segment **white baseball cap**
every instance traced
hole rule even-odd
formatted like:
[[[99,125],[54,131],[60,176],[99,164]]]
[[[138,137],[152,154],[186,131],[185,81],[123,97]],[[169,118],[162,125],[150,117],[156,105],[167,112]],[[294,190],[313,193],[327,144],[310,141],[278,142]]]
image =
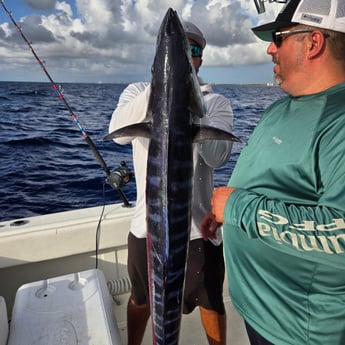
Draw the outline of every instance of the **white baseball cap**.
[[[197,26],[192,23],[188,21],[185,21],[182,23],[187,36],[189,38],[193,40],[203,49],[204,49],[206,45],[206,41],[202,33]]]
[[[301,24],[341,32],[345,32],[345,0],[290,0],[283,8],[274,22],[269,23],[252,28],[253,31],[256,36],[265,41],[272,41],[272,32],[294,25]]]

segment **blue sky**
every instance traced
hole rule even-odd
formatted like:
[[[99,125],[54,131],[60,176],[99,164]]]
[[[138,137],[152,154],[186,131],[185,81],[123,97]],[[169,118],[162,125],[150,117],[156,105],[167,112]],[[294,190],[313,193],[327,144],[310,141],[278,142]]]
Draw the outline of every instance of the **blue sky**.
[[[3,2],[23,30],[24,35],[28,38],[40,59],[45,61],[47,70],[56,82],[129,82],[141,80],[150,80],[150,69],[154,55],[154,49],[157,31],[167,9],[171,7],[178,11],[181,19],[192,21],[203,31],[207,41],[203,59],[203,65],[199,73],[206,81],[218,83],[261,83],[272,82],[273,76],[271,59],[266,53],[267,43],[259,41],[251,31],[251,27],[274,19],[282,5],[273,3],[266,6],[267,12],[258,16],[253,0],[173,0],[66,0],[62,1],[50,0],[8,0]],[[10,20],[4,9],[0,5],[0,81],[48,81],[31,52]]]

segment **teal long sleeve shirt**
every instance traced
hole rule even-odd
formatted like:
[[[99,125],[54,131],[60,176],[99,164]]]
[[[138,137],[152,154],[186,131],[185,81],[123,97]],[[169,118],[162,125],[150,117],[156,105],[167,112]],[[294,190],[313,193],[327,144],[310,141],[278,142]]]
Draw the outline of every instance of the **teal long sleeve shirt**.
[[[267,109],[240,156],[228,185],[236,188],[227,202],[224,214],[224,247],[228,270],[230,292],[234,305],[246,321],[264,337],[275,345],[345,345],[345,84],[341,84],[320,93],[296,98],[285,97],[277,101]]]

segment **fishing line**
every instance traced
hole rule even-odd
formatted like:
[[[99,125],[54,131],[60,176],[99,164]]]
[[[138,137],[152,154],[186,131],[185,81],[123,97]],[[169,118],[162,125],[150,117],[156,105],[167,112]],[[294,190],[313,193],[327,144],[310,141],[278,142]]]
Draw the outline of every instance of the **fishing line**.
[[[98,266],[99,248],[100,239],[101,233],[101,223],[105,209],[105,183],[103,183],[103,204],[101,214],[99,218],[99,219],[96,232],[96,239],[95,248],[96,248],[95,252],[96,262],[95,267],[97,270]]]
[[[59,98],[64,104],[67,109],[71,115],[74,122],[79,129],[82,135],[105,172],[107,176],[106,180],[111,186],[113,188],[118,191],[123,202],[125,207],[130,207],[131,205],[128,201],[121,188],[122,184],[128,183],[132,175],[128,171],[129,179],[123,179],[119,180],[119,171],[122,172],[123,170],[123,162],[121,163],[121,167],[116,169],[113,173],[110,171],[101,155],[100,154],[92,140],[81,125],[77,117],[68,103],[63,94],[62,88],[56,85],[56,84],[46,69],[45,62],[41,60],[24,34],[22,28],[18,25],[13,16],[11,11],[8,10],[3,0],[0,0],[0,2],[5,11],[19,32],[21,36],[27,45],[41,67],[41,68],[51,83],[54,90]]]

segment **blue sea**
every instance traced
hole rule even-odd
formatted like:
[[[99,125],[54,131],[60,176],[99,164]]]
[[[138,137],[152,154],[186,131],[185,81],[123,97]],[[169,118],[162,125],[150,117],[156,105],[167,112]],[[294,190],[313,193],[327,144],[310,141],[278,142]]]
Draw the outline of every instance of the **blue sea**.
[[[84,84],[70,83],[62,85],[64,98],[77,119],[73,119],[65,104],[58,97],[50,83],[8,82],[0,82],[0,155],[1,159],[0,174],[1,185],[0,204],[0,221],[10,220],[27,217],[121,202],[120,194],[105,182],[107,175],[82,135],[76,120],[94,144],[110,171],[119,167],[124,160],[132,171],[131,145],[120,146],[111,141],[102,141],[107,132],[109,122],[122,90],[128,85],[122,84]],[[243,143],[235,143],[231,157],[227,165],[215,171],[215,186],[226,185],[240,152],[260,118],[265,108],[275,100],[284,95],[278,87],[262,85],[215,85],[214,90],[231,100],[234,114],[234,124],[233,133],[242,139]],[[135,176],[129,183],[123,186],[122,191],[128,200],[135,201]]]

